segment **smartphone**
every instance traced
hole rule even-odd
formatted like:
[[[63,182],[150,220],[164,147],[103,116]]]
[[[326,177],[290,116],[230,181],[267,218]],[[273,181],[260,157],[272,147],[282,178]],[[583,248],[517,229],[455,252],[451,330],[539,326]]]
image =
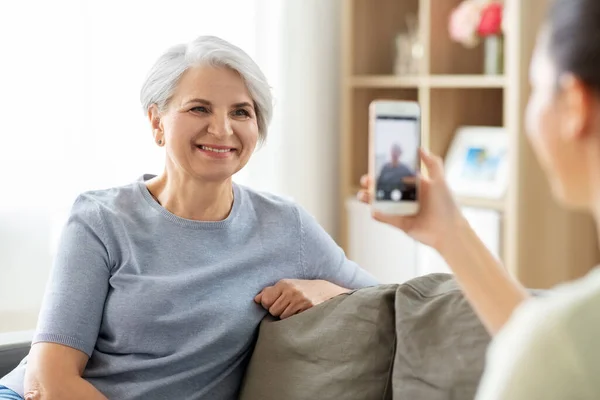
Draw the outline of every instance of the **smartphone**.
[[[419,150],[421,143],[421,115],[418,103],[412,101],[376,100],[369,105],[369,174],[372,179],[371,206],[374,210],[393,215],[415,215],[419,209],[419,192],[418,175],[420,167]]]

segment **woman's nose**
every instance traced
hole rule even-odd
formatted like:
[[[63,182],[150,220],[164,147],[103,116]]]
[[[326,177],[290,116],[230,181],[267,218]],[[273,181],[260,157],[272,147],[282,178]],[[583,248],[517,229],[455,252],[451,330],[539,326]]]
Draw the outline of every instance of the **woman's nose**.
[[[218,113],[213,113],[208,127],[208,133],[209,133],[217,138],[224,138],[233,134],[232,128],[227,114],[223,115]]]

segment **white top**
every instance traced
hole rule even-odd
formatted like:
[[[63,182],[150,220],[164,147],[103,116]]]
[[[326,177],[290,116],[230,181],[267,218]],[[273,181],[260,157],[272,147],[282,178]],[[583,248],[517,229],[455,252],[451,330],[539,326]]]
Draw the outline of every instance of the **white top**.
[[[507,324],[494,340],[489,348],[485,372],[477,396],[477,400],[561,400],[600,399],[600,291],[600,269],[595,269],[585,277],[573,283],[561,285],[546,296],[530,300],[517,309]]]

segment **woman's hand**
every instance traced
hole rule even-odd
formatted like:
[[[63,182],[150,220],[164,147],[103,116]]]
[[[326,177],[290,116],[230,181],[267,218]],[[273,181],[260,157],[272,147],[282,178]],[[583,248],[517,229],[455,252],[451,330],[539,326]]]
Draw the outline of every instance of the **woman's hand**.
[[[28,357],[24,380],[25,400],[52,400],[56,399],[67,400],[75,399],[98,400],[107,400],[107,398],[82,376],[88,361],[88,356],[83,352],[62,344],[46,342],[40,342],[32,345]]]
[[[399,228],[415,239],[436,249],[448,264],[470,303],[491,334],[495,334],[507,321],[516,307],[529,297],[527,292],[508,272],[490,252],[469,225],[457,206],[446,183],[441,159],[421,150],[421,158],[428,172],[428,177],[420,176],[420,209],[416,216],[395,216],[374,212],[373,217],[377,220]],[[358,195],[360,200],[367,203],[371,200],[369,196],[372,183],[364,176],[361,182],[363,188]]]
[[[31,391],[27,391],[29,392],[25,393],[24,400],[42,400],[41,394],[37,390],[33,390]]]
[[[428,172],[428,177],[420,176],[419,198],[420,208],[418,214],[414,216],[408,216],[386,215],[375,210],[372,217],[377,220],[399,228],[415,239],[438,250],[446,238],[456,229],[466,222],[455,202],[445,180],[442,160],[438,157],[430,154],[424,150],[420,150],[420,156]],[[366,174],[361,180],[362,189],[358,194],[358,199],[365,203],[370,203],[373,183]]]
[[[284,319],[306,310],[312,307],[340,294],[348,292],[349,290],[323,280],[307,280],[285,279],[278,282],[273,286],[266,287],[255,297],[254,301],[264,307],[271,315]]]

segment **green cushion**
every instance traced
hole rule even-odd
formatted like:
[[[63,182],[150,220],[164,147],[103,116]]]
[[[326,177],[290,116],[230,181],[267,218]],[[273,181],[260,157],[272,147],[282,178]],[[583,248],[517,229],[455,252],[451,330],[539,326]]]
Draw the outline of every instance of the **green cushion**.
[[[486,351],[490,337],[451,275],[445,274],[432,274],[417,278],[400,285],[396,294],[396,324],[397,346],[393,372],[393,384],[394,400],[416,399],[439,400],[470,400],[474,398],[483,371]]]
[[[337,297],[293,317],[281,321],[270,318],[264,320],[261,325],[255,349],[248,368],[241,392],[240,400],[317,400],[341,399],[348,400],[392,400],[391,377],[395,346],[394,309],[395,293],[398,285],[380,285]]]

